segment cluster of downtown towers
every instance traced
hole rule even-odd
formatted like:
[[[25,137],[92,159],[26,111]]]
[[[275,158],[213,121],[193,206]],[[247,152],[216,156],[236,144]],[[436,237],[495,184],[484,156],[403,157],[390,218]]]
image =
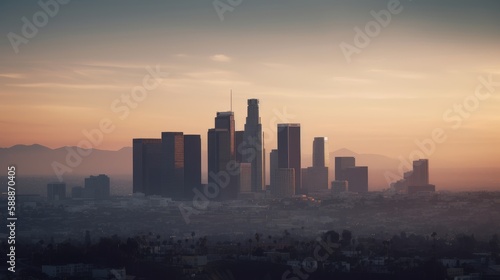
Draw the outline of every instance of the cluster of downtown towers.
[[[244,194],[258,194],[269,193],[276,197],[289,197],[300,194],[328,189],[328,164],[329,158],[326,137],[315,137],[313,144],[313,167],[301,169],[301,141],[300,124],[277,124],[278,148],[270,152],[270,186],[266,188],[265,179],[265,152],[263,140],[263,132],[259,114],[259,99],[248,99],[247,115],[244,131],[235,131],[234,112],[218,112],[215,118],[215,127],[208,130],[208,185],[201,185],[201,135],[186,135],[181,132],[162,132],[160,139],[133,139],[133,192],[148,195],[159,195],[178,200],[192,199],[195,189],[206,192],[208,188],[217,189],[215,200],[229,200],[236,199]],[[359,191],[368,191],[368,172],[366,167],[354,167],[354,158],[336,158],[336,178],[348,176],[345,171],[351,170],[353,178],[357,178],[359,182],[352,182],[359,186]]]

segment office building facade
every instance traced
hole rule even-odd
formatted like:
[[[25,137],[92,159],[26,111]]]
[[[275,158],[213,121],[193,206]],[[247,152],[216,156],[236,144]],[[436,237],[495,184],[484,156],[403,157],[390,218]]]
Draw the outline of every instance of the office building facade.
[[[96,199],[108,199],[110,196],[110,179],[106,174],[101,174],[97,176],[92,176],[85,178],[84,189],[84,194],[85,198]]]
[[[348,168],[355,167],[355,158],[353,157],[335,157],[335,180],[340,181],[346,180],[345,170]]]
[[[263,146],[263,134],[259,111],[259,99],[249,99],[247,102],[247,116],[244,131],[242,151],[243,153],[242,158],[242,162],[252,163],[252,192],[261,192],[265,185],[264,147]]]
[[[295,168],[276,168],[273,174],[274,178],[275,186],[272,190],[272,195],[280,198],[291,197],[296,194],[296,189],[295,184],[296,180],[295,173]]]
[[[239,190],[239,175],[229,171],[237,164],[235,153],[235,133],[234,129],[235,125],[233,112],[218,112],[215,121],[215,128],[209,129],[208,134],[208,184],[218,184],[220,190],[219,195],[214,199],[219,200],[229,200],[237,198]],[[217,179],[220,174],[228,174],[229,178],[227,184],[228,185],[220,186],[221,182]]]
[[[184,198],[184,172],[185,168],[184,153],[184,136],[182,132],[162,132],[162,189],[163,191],[161,195],[178,200]]]
[[[301,183],[301,137],[300,124],[278,124],[278,167],[287,169],[290,168],[294,169],[294,178],[295,182],[294,186],[295,190],[295,194],[302,194]]]
[[[328,137],[315,137],[313,141],[313,145],[312,149],[313,153],[313,166],[303,170],[302,177],[302,189],[308,193],[312,192],[316,192],[328,189],[329,181],[329,174],[328,161],[329,156],[328,149]]]
[[[345,169],[344,172],[346,179],[348,183],[348,191],[351,192],[360,193],[364,193],[368,192],[368,167],[364,166],[357,166],[355,167],[350,167]]]
[[[133,193],[143,193],[147,195],[162,195],[162,165],[162,139],[133,139]]]
[[[200,135],[185,135],[181,132],[162,132],[162,139],[133,139],[133,192],[148,195],[159,195],[178,200],[188,199],[194,195],[193,188],[201,188],[201,139]]]
[[[185,198],[189,199],[194,194],[193,189],[201,189],[201,163],[202,159],[201,150],[201,135],[184,135],[184,194]]]

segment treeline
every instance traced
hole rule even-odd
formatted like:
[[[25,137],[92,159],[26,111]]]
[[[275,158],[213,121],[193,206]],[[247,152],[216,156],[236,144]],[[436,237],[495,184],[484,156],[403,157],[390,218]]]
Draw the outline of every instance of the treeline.
[[[333,230],[327,232],[316,238],[307,238],[292,231],[285,230],[280,234],[274,236],[256,233],[238,242],[209,240],[208,236],[198,237],[194,231],[189,238],[164,238],[160,235],[152,233],[122,238],[117,235],[99,238],[96,242],[92,242],[88,231],[84,240],[68,240],[59,243],[43,240],[29,244],[20,241],[16,248],[20,260],[19,267],[34,274],[38,273],[42,265],[56,265],[76,263],[88,263],[99,267],[116,268],[125,267],[128,273],[145,277],[152,275],[178,275],[178,280],[182,278],[182,264],[180,256],[189,255],[221,254],[220,248],[224,246],[221,257],[227,260],[241,261],[238,255],[261,257],[272,251],[289,253],[290,259],[301,260],[314,257],[315,250],[319,243],[328,244],[333,248],[326,259],[329,263],[344,262],[351,264],[351,273],[370,273],[367,269],[371,264],[367,259],[384,258],[391,273],[409,273],[417,268],[406,269],[398,260],[419,257],[418,269],[424,269],[445,271],[437,260],[443,258],[472,259],[478,253],[486,254],[495,264],[500,264],[500,241],[498,235],[494,235],[488,240],[477,240],[474,235],[458,234],[454,237],[442,236],[435,232],[425,236],[402,232],[387,240],[383,240],[370,237],[357,237],[350,230],[344,230],[339,233]],[[334,268],[322,267],[315,273],[342,273]],[[3,251],[7,251],[8,245],[4,240],[1,245]],[[280,266],[287,263],[277,261]],[[39,275],[41,280],[43,275]]]

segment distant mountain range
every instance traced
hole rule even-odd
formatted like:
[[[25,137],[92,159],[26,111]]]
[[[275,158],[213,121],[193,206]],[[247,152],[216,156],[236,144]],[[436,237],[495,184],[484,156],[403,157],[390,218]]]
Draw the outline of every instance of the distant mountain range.
[[[71,151],[77,152],[77,147],[64,147],[53,149],[41,145],[35,144],[33,145],[16,145],[9,148],[0,148],[0,164],[2,168],[12,164],[16,165],[18,175],[42,175],[46,176],[55,174],[52,165],[56,162],[67,166],[73,170],[67,175],[85,175],[105,173],[106,174],[132,174],[132,147],[125,147],[117,151],[100,150],[96,149],[90,150],[84,150],[81,152],[89,155],[82,158],[81,163],[75,166],[74,168],[67,164],[66,160]],[[73,157],[69,160],[75,160]]]
[[[17,176],[45,176],[56,177],[52,166],[55,161],[65,166],[69,151],[76,151],[77,147],[64,147],[53,149],[41,145],[36,144],[32,145],[17,145],[7,148],[0,148],[0,168],[7,171],[6,167],[13,164],[17,166]],[[80,164],[70,167],[73,172],[63,175],[81,177],[98,174],[119,175],[126,175],[125,178],[132,179],[132,147],[125,147],[116,151],[94,149],[81,151],[90,155],[83,157]],[[469,168],[455,169],[447,169],[431,168],[430,173],[431,183],[447,189],[500,189],[500,169],[496,168],[486,169],[473,169]],[[384,174],[388,173],[399,175],[397,171],[399,160],[376,154],[359,154],[347,149],[340,149],[330,153],[330,174],[334,174],[334,156],[352,156],[356,158],[356,166],[369,166],[369,185],[372,190],[387,188],[389,184]],[[311,155],[303,154],[303,167],[308,166],[311,161]],[[202,168],[206,171],[206,151],[202,151]],[[203,178],[207,177],[204,171]]]
[[[101,150],[97,149],[89,150],[83,150],[82,153],[89,153],[89,155],[82,158],[81,164],[72,167],[66,163],[67,155],[77,151],[77,147],[64,147],[53,149],[41,145],[36,144],[32,145],[17,145],[7,148],[0,148],[0,165],[4,167],[13,164],[17,166],[18,174],[28,176],[51,176],[55,175],[53,164],[56,162],[68,166],[73,171],[64,175],[78,175],[87,176],[91,174],[132,174],[132,147],[125,147],[117,151]],[[382,187],[386,185],[380,170],[396,170],[398,161],[385,156],[372,154],[358,154],[352,151],[345,149],[340,149],[330,154],[331,160],[331,166],[333,166],[334,156],[352,156],[356,157],[356,165],[370,166],[369,171],[370,184]],[[310,159],[311,155],[304,155],[304,160]],[[73,157],[69,160],[75,160]]]

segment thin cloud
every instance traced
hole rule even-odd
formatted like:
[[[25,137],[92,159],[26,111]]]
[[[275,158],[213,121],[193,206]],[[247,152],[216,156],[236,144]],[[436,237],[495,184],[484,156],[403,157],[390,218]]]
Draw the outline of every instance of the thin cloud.
[[[268,62],[262,62],[262,66],[263,64],[265,67],[277,69],[280,68],[290,68],[293,67],[287,64],[280,63]]]
[[[122,86],[113,85],[105,84],[73,84],[53,83],[26,83],[22,84],[6,84],[6,86],[16,87],[31,88],[51,88],[74,89],[106,89],[115,90],[127,88],[128,87]]]
[[[23,74],[13,73],[0,73],[0,77],[14,79],[19,79],[24,77],[24,75]]]
[[[225,55],[221,54],[215,54],[217,55],[210,56],[210,58],[212,61],[219,62],[230,62],[232,59],[229,57]]]
[[[242,86],[252,84],[248,81],[244,80],[236,73],[228,71],[212,70],[206,70],[208,71],[189,72],[181,74],[177,77],[170,80],[168,86],[172,85],[174,83],[191,83],[196,82],[213,84],[224,85],[229,85],[234,84]]]
[[[361,83],[369,83],[373,82],[373,80],[364,78],[351,77],[347,76],[336,76],[331,78],[330,78],[327,80],[334,82],[352,83],[356,84]]]
[[[426,78],[426,75],[422,73],[406,71],[397,70],[379,69],[372,69],[368,72],[376,73],[390,77],[398,78],[403,79],[414,79],[412,80],[422,79]]]

